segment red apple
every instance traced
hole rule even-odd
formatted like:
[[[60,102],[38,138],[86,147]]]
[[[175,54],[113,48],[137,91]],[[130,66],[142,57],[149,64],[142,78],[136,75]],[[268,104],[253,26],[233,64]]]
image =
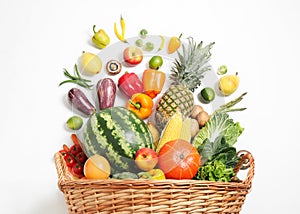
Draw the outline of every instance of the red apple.
[[[143,53],[141,49],[135,46],[130,46],[126,48],[125,48],[123,52],[123,57],[125,62],[130,65],[134,66],[140,63],[143,59]]]
[[[158,162],[158,156],[156,152],[153,149],[149,148],[142,148],[138,150],[135,155],[135,162],[139,169],[143,170],[144,171],[148,171],[154,168]]]

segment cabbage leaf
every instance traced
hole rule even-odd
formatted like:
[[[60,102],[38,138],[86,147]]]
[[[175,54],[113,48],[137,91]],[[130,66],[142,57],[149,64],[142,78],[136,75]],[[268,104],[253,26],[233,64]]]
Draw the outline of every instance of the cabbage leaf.
[[[241,135],[245,128],[241,127],[241,126],[239,122],[234,122],[232,118],[229,117],[228,113],[220,111],[221,112],[217,111],[212,114],[212,115],[208,122],[206,123],[204,127],[200,129],[200,130],[194,138],[192,143],[196,148],[199,152],[201,146],[206,139],[210,141],[210,142],[214,142],[219,136],[224,136],[226,143],[230,146],[231,146],[236,142],[238,137]]]

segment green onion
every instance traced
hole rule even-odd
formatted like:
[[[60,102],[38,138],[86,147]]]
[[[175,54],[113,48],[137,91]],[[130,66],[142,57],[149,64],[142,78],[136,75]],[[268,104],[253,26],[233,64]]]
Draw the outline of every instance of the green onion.
[[[75,76],[72,76],[65,68],[64,71],[64,75],[68,78],[70,79],[68,80],[63,81],[58,85],[60,86],[66,83],[73,83],[85,88],[90,89],[94,86],[90,84],[87,84],[92,81],[90,80],[89,80],[82,78],[79,72],[76,63],[75,65]]]

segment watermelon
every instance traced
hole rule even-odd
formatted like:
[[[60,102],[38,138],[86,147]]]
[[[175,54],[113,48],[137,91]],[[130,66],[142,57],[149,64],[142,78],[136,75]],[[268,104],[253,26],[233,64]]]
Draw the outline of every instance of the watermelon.
[[[135,113],[123,107],[111,107],[96,112],[92,114],[86,123],[83,132],[83,147],[85,154],[89,157],[95,154],[103,155],[107,158],[111,165],[112,173],[122,172],[127,171],[136,172],[137,168],[134,161],[135,153],[141,148],[154,148],[152,136],[145,122],[138,117]]]

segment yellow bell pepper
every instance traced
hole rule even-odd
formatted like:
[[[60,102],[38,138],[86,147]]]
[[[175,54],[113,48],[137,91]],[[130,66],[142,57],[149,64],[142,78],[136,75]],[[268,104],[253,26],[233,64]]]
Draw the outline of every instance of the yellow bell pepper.
[[[181,33],[179,37],[174,36],[172,37],[171,37],[168,45],[168,49],[167,50],[169,54],[171,54],[178,50],[181,44],[181,40],[180,39],[182,35]]]
[[[93,27],[94,34],[92,38],[92,43],[93,41],[94,45],[101,49],[102,49],[109,45],[110,41],[110,38],[109,37],[103,29],[101,29],[98,31],[95,30],[96,26],[95,24]]]
[[[162,170],[160,169],[152,169],[146,172],[142,172],[138,173],[139,178],[142,179],[159,180],[165,180],[166,178]]]

